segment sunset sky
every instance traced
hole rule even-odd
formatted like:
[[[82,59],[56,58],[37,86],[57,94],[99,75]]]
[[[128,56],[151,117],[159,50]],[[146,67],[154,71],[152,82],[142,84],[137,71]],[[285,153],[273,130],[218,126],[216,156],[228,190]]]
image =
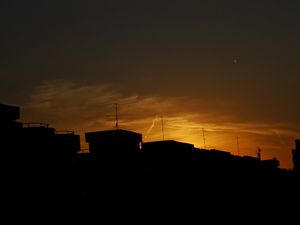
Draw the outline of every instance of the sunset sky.
[[[11,0],[0,2],[0,102],[21,106],[21,120],[25,122],[45,122],[59,130],[73,130],[81,134],[89,131],[114,129],[115,103],[119,106],[120,128],[142,133],[144,141],[162,140],[161,115],[163,118],[165,139],[172,139],[191,143],[198,147],[204,147],[202,128],[204,129],[206,148],[216,148],[237,154],[237,136],[239,140],[239,154],[256,156],[258,147],[262,150],[262,159],[277,158],[283,168],[292,168],[291,151],[294,147],[294,140],[300,137],[300,12],[300,1],[234,0],[167,0],[75,0],[71,1],[57,0]]]

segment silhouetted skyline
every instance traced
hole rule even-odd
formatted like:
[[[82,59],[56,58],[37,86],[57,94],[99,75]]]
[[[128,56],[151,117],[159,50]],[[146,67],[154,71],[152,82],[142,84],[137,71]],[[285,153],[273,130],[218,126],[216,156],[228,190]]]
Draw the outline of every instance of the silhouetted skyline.
[[[235,201],[242,197],[254,195],[257,201],[266,196],[281,198],[297,197],[299,193],[299,185],[300,139],[295,140],[295,149],[291,150],[293,156],[294,170],[279,169],[280,162],[275,158],[266,160],[262,160],[259,154],[255,157],[234,155],[229,152],[215,149],[203,149],[195,148],[193,144],[169,140],[144,142],[141,134],[131,131],[117,128],[112,130],[103,130],[85,133],[85,139],[89,144],[89,153],[80,153],[80,136],[71,131],[58,131],[44,123],[20,123],[20,108],[15,106],[0,104],[0,115],[1,163],[3,167],[1,178],[6,196],[14,205],[30,201],[41,205],[53,203],[65,203],[88,204],[92,202],[122,204],[129,200],[137,203],[149,198],[154,194],[169,196],[178,200],[193,201],[201,200],[205,205],[215,200],[222,203],[225,199]],[[205,192],[205,196],[197,194]]]
[[[262,1],[230,0],[226,1],[168,0],[159,0],[148,1],[142,0],[82,1],[49,0],[43,1],[33,0],[25,1],[17,0],[0,2],[1,27],[0,46],[0,102],[22,106],[22,114],[25,121],[46,121],[58,129],[69,129],[74,130],[83,137],[84,133],[101,129],[110,129],[114,127],[114,103],[120,103],[120,128],[136,131],[143,134],[145,139],[149,141],[161,140],[160,116],[164,116],[165,138],[194,144],[199,148],[203,147],[202,128],[206,131],[206,146],[237,153],[236,137],[239,136],[240,154],[255,156],[260,146],[262,159],[276,157],[284,168],[292,168],[292,160],[290,150],[294,148],[293,141],[300,136],[299,75],[300,69],[297,62],[300,50],[299,37],[300,5],[298,1]]]

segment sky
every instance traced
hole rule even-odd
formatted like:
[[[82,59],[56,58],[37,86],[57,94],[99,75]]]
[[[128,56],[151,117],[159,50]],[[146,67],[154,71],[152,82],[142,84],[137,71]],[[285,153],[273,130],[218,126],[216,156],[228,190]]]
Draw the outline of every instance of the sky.
[[[294,140],[300,137],[300,78],[299,74],[300,36],[300,1],[234,0],[223,1],[219,0],[150,0],[99,0],[95,1],[83,0],[68,1],[64,0],[11,0],[0,2],[0,102],[21,106],[21,120],[25,122],[45,122],[59,130],[72,130],[81,134],[91,131],[113,129],[115,125],[115,103],[118,103],[119,119],[120,128],[142,133],[144,141],[172,139],[191,143],[200,148],[228,150],[233,154],[256,156],[258,148],[261,148],[262,159],[278,158],[281,168],[292,168],[291,150],[295,148]],[[83,149],[86,146],[82,135]],[[162,121],[164,132],[162,136]]]

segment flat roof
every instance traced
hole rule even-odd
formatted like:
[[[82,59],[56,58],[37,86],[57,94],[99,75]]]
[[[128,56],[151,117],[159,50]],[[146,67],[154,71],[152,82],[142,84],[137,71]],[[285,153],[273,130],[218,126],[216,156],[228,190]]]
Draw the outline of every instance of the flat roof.
[[[139,139],[141,142],[142,140],[142,134],[135,132],[127,130],[120,129],[117,129],[113,130],[108,130],[89,132],[85,133],[85,137],[87,142],[88,142],[92,139],[98,138],[101,139],[109,139],[117,137],[133,137]]]
[[[20,108],[17,106],[2,104],[0,102],[0,120],[4,119],[5,120],[15,120],[20,119]]]

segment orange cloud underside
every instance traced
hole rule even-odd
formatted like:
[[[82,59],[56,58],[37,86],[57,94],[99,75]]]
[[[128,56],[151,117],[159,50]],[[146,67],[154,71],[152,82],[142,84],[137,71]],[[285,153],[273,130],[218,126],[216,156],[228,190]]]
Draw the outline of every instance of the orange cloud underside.
[[[211,102],[207,103],[203,100],[192,100],[186,97],[174,97],[164,98],[156,96],[123,95],[120,90],[115,90],[109,87],[101,85],[94,85],[80,86],[74,83],[59,80],[45,82],[32,91],[30,100],[23,107],[23,119],[32,121],[32,119],[47,122],[57,129],[70,129],[82,135],[82,147],[87,148],[83,134],[90,131],[112,129],[115,125],[115,109],[114,103],[119,102],[119,128],[131,130],[142,133],[144,141],[154,141],[168,139],[191,143],[200,148],[204,148],[203,130],[205,139],[205,147],[211,149],[218,149],[228,151],[234,154],[247,155],[256,156],[258,147],[262,148],[262,159],[278,158],[282,168],[292,168],[291,151],[294,146],[294,139],[300,136],[299,132],[289,128],[289,124],[252,121],[245,122],[239,118],[209,106],[214,104],[224,106],[224,102]],[[239,140],[239,152],[237,146],[237,136]],[[226,111],[231,106],[225,104]],[[203,108],[204,103],[208,107]]]

